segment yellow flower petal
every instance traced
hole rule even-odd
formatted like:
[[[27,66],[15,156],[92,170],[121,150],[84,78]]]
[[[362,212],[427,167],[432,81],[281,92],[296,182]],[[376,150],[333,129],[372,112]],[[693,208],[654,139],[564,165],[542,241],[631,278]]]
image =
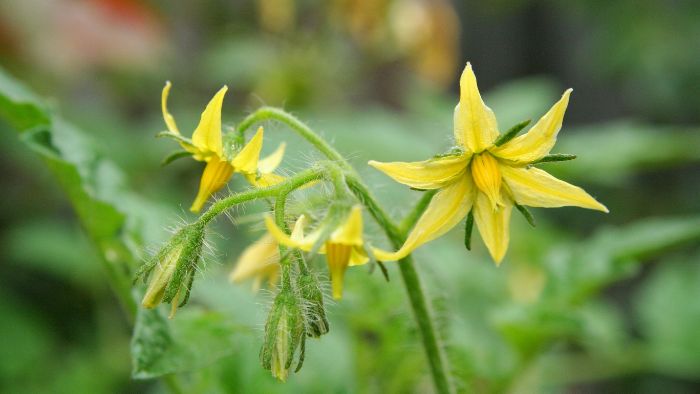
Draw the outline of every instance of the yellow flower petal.
[[[481,236],[495,263],[499,266],[508,248],[509,240],[509,225],[512,208],[512,203],[504,197],[504,205],[498,207],[498,209],[494,210],[487,196],[483,193],[477,193],[477,197],[474,206],[474,219]]]
[[[172,85],[170,81],[166,81],[166,83],[162,91],[162,112],[164,120],[169,131],[175,134],[180,134],[177,126],[173,116],[169,112],[167,108],[167,101],[171,87]]]
[[[482,192],[488,196],[493,209],[502,204],[501,197],[501,187],[502,179],[497,160],[490,153],[483,153],[475,156],[471,164],[471,174],[475,184]]]
[[[329,237],[329,242],[331,242],[345,245],[358,246],[362,246],[363,242],[363,237],[362,239],[363,232],[362,207],[356,204],[353,208],[343,224],[336,229]]]
[[[282,176],[277,174],[271,173],[262,173],[258,175],[252,174],[245,174],[246,179],[248,180],[250,184],[256,187],[260,188],[272,186],[278,184],[286,179]]]
[[[418,162],[396,162],[384,163],[370,160],[368,164],[383,172],[398,182],[402,183],[414,188],[421,189],[435,189],[440,188],[450,183],[464,173],[468,162],[469,156],[464,155],[460,156],[450,156]]]
[[[218,156],[213,156],[207,164],[201,178],[199,190],[197,196],[190,209],[193,212],[198,213],[211,195],[221,189],[229,180],[233,173],[233,168],[228,162],[220,160]]]
[[[378,260],[384,261],[401,260],[419,246],[444,234],[464,218],[472,207],[475,190],[471,177],[465,175],[452,184],[437,192],[409,235],[405,243],[397,252],[392,253],[373,248],[373,253]]]
[[[491,146],[498,136],[498,128],[496,119],[492,110],[484,104],[479,92],[476,79],[470,63],[467,63],[460,80],[460,103],[455,107],[454,120],[454,132],[456,141],[465,148],[475,153],[479,153]]]
[[[231,163],[234,167],[236,171],[248,174],[256,174],[258,166],[258,161],[262,147],[264,131],[262,127],[259,127],[256,133],[253,137],[241,150],[233,159]]]
[[[514,199],[518,204],[536,207],[545,207],[549,208],[567,206],[574,206],[602,211],[607,213],[608,209],[579,187],[569,184],[554,177],[541,169],[533,168],[519,168],[507,166],[501,166],[501,171],[506,184],[512,193]]]
[[[201,115],[200,121],[192,136],[192,141],[195,147],[204,152],[210,152],[222,158],[223,156],[221,120],[221,111],[225,94],[228,88],[224,86],[213,97]]]
[[[367,253],[364,248],[359,246],[354,246],[352,250],[350,257],[349,266],[355,266],[362,265],[366,264],[369,260]]]
[[[263,174],[269,174],[273,172],[277,168],[281,162],[285,153],[286,143],[281,143],[277,149],[273,153],[266,157],[258,161],[257,168],[258,171]]]
[[[295,224],[291,237],[285,232],[277,226],[271,216],[264,216],[265,224],[268,231],[279,243],[285,246],[296,248],[305,251],[311,251],[317,237],[312,236],[304,237],[303,232],[303,228],[306,222],[304,215],[301,215]]]
[[[204,160],[199,149],[190,143],[187,142],[181,135],[175,121],[173,116],[169,112],[167,106],[167,102],[172,84],[168,81],[167,81],[162,91],[162,112],[164,120],[169,131],[173,134],[179,137],[178,139],[181,147],[188,152],[192,153],[194,158],[197,160]]]
[[[266,234],[261,238],[248,247],[243,251],[229,277],[230,281],[237,283],[252,278],[255,280],[254,286],[254,292],[258,288],[263,279],[267,279],[271,282],[275,281],[279,270],[279,263],[280,259],[278,243],[270,234]]]
[[[523,163],[529,163],[541,158],[548,154],[556,143],[557,135],[561,128],[564,116],[572,89],[568,89],[564,93],[559,101],[525,134],[517,137],[499,147],[495,147],[490,151],[496,156],[513,161]]]
[[[326,257],[329,268],[331,278],[333,299],[338,299],[342,298],[344,275],[349,263],[353,247],[348,245],[331,242],[326,242]]]

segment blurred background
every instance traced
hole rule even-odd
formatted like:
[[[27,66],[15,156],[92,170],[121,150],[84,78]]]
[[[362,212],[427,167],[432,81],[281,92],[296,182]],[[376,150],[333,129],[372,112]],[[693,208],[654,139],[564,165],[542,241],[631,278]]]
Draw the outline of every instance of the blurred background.
[[[44,99],[45,105],[72,125],[56,121],[48,134],[31,129],[0,99],[0,188],[3,192],[0,221],[0,391],[11,393],[68,392],[159,392],[174,388],[153,377],[178,371],[185,392],[430,392],[433,386],[396,267],[388,264],[390,282],[363,268],[349,270],[343,302],[330,304],[331,332],[319,340],[309,340],[305,367],[281,385],[259,366],[258,353],[270,292],[252,293],[248,284],[231,285],[226,278],[241,250],[261,234],[258,214],[267,207],[252,205],[236,212],[234,221],[220,220],[211,240],[216,246],[204,272],[195,282],[194,301],[170,324],[178,352],[143,355],[138,328],[130,348],[133,322],[107,283],[113,261],[128,260],[132,267],[168,236],[167,227],[194,217],[187,211],[199,182],[201,164],[181,159],[163,168],[160,161],[177,146],[153,136],[164,128],[160,110],[160,92],[166,80],[173,81],[169,108],[187,136],[212,94],[226,83],[230,89],[224,104],[224,122],[232,125],[261,105],[280,106],[296,114],[334,143],[357,167],[398,219],[421,196],[366,167],[367,159],[415,161],[449,149],[459,76],[467,60],[473,64],[483,94],[504,130],[525,119],[539,119],[568,86],[575,88],[555,152],[578,154],[577,161],[547,165],[546,170],[584,188],[610,208],[610,215],[572,208],[533,211],[538,227],[530,228],[522,217],[514,214],[509,252],[501,268],[494,267],[477,238],[472,253],[464,250],[462,228],[416,251],[416,258],[445,340],[458,391],[486,393],[571,392],[691,393],[700,391],[700,74],[700,2],[689,0],[548,1],[352,0],[162,1],[112,0],[3,0],[0,4],[0,65],[5,71],[0,88],[12,85],[10,74]],[[271,152],[282,139],[289,142],[283,173],[307,166],[318,155],[280,125],[266,123],[265,152]],[[387,245],[374,226],[367,226],[375,244]],[[236,177],[229,188],[238,191],[246,184]],[[314,265],[324,274],[323,260]]]

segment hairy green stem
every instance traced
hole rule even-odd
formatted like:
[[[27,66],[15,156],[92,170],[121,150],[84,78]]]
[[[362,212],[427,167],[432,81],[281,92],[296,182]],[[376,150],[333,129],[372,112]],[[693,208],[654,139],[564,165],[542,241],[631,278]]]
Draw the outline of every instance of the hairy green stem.
[[[287,125],[298,134],[309,142],[324,155],[329,159],[338,162],[344,167],[349,167],[344,157],[303,122],[294,116],[280,109],[272,107],[262,107],[257,110],[245,118],[238,124],[237,128],[239,132],[244,132],[254,124],[260,122],[268,120],[276,120]]]
[[[399,229],[401,233],[407,234],[412,227],[414,226],[429,204],[432,200],[437,191],[438,190],[429,190],[424,192],[422,197],[416,204],[412,210],[406,215],[399,225]]]
[[[280,183],[269,187],[253,189],[231,195],[212,204],[206,212],[200,216],[199,222],[206,225],[217,216],[228,209],[238,204],[257,199],[276,196],[282,193],[288,194],[292,190],[296,189],[308,183],[322,178],[324,174],[323,168],[312,168],[300,172]]]
[[[420,278],[415,268],[412,256],[408,256],[399,261],[400,272],[413,310],[415,319],[421,333],[423,344],[429,363],[435,386],[439,393],[449,393],[453,391],[449,378],[447,361],[440,343],[439,335],[433,323],[432,314],[429,307]],[[351,190],[366,207],[377,222],[384,229],[394,248],[400,248],[405,240],[407,230],[403,231],[396,226],[360,179],[354,176],[348,176],[346,179]],[[429,202],[429,198],[424,196],[417,206],[414,217],[418,218]]]
[[[345,172],[345,181],[350,189],[368,210],[377,223],[381,226],[395,248],[399,248],[405,240],[407,228],[411,222],[415,222],[427,206],[432,195],[428,194],[422,198],[407,219],[403,222],[401,227],[397,226],[384,211],[356,174],[356,172],[340,154],[302,121],[280,109],[268,107],[264,107],[257,110],[243,120],[238,126],[239,132],[244,132],[255,123],[270,120],[276,120],[285,124],[315,147],[329,159],[337,163]],[[399,265],[403,281],[407,291],[416,322],[419,328],[435,386],[439,393],[450,393],[452,390],[448,372],[447,362],[438,337],[419,276],[415,269],[411,255],[400,261]]]

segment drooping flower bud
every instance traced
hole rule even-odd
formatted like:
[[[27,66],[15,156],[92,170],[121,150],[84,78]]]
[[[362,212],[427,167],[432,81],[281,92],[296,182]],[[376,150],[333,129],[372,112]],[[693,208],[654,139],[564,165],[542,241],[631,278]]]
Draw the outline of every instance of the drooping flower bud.
[[[322,291],[316,278],[309,272],[299,274],[297,285],[303,302],[304,312],[304,318],[308,336],[317,338],[329,332],[329,324],[326,315]]]
[[[199,224],[191,224],[180,229],[162,249],[150,260],[143,265],[137,273],[136,279],[142,278],[146,280],[150,275],[150,280],[141,304],[146,308],[154,308],[161,303],[171,303],[170,318],[174,317],[177,309],[187,303],[196,270],[201,254],[204,241],[204,226]]]
[[[298,363],[296,370],[300,369],[304,356],[305,334],[304,323],[300,305],[298,301],[289,288],[284,288],[276,297],[265,326],[264,342],[260,354],[262,366],[272,372],[272,376],[285,382],[293,362],[296,349],[300,347]]]

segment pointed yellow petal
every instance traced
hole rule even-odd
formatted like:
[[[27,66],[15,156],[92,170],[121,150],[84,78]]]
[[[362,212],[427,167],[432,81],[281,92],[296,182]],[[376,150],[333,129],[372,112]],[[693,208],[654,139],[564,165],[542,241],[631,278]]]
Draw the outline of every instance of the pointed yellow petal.
[[[350,261],[352,250],[352,246],[330,242],[326,242],[326,257],[331,277],[333,298],[338,299],[342,298],[344,275]]]
[[[414,188],[421,189],[435,189],[443,187],[451,182],[464,173],[469,159],[468,155],[450,156],[418,162],[394,162],[386,163],[371,161],[368,164],[383,172],[398,182],[402,183]]]
[[[163,117],[169,131],[176,134],[180,134],[177,126],[173,116],[169,112],[167,108],[167,102],[170,90],[172,85],[170,81],[166,81],[166,83],[162,91],[162,111]]]
[[[474,206],[474,219],[481,236],[495,263],[499,266],[508,248],[509,240],[509,225],[512,208],[512,204],[507,198],[503,198],[505,204],[497,208],[499,209],[494,210],[487,196],[483,193],[477,193],[477,197]]]
[[[378,260],[385,261],[400,260],[421,245],[443,235],[464,218],[472,207],[475,189],[470,176],[463,176],[455,182],[436,193],[427,208],[414,227],[403,246],[396,252],[392,253],[373,248],[373,253]]]
[[[602,211],[607,213],[608,209],[580,188],[560,180],[540,169],[534,168],[518,168],[502,165],[501,170],[504,180],[512,193],[514,199],[518,204],[536,207],[551,207],[574,206]]]
[[[262,147],[264,131],[262,127],[259,127],[256,133],[253,137],[232,160],[232,164],[237,172],[240,172],[248,174],[256,174],[258,165],[258,161]]]
[[[358,246],[362,246],[363,242],[363,234],[362,207],[356,204],[352,209],[345,222],[332,233],[329,238],[330,242],[346,245]]]
[[[497,160],[490,154],[485,152],[474,157],[471,164],[471,174],[475,184],[479,190],[488,196],[493,209],[496,209],[498,205],[502,205],[501,196],[501,188],[502,178]]]
[[[350,257],[349,266],[355,266],[362,265],[366,264],[369,260],[367,253],[364,248],[359,246],[356,246],[352,248]]]
[[[454,131],[456,141],[466,149],[475,153],[479,153],[491,146],[498,136],[498,128],[496,119],[492,110],[484,104],[479,92],[476,79],[470,63],[467,63],[460,80],[460,103],[455,107],[454,120]]]
[[[259,277],[258,282],[267,277],[273,276],[275,272],[279,270],[279,263],[280,257],[278,243],[270,234],[266,234],[261,238],[248,247],[243,251],[229,277],[230,281],[235,282],[240,282],[250,278]]]
[[[564,116],[572,89],[568,89],[564,93],[559,101],[525,134],[517,137],[499,147],[495,147],[490,151],[495,155],[502,158],[521,163],[529,163],[541,158],[548,154],[555,144],[558,133],[561,129]]]
[[[219,90],[211,100],[201,115],[200,121],[192,136],[192,141],[195,146],[202,151],[209,152],[223,158],[221,119],[221,111],[225,94],[228,88],[225,86]]]
[[[277,149],[273,153],[268,156],[264,158],[259,160],[257,166],[258,171],[263,174],[267,174],[271,173],[278,167],[282,160],[285,152],[286,143],[281,143]]]
[[[211,195],[221,189],[229,180],[233,173],[233,167],[226,161],[219,160],[218,156],[213,156],[207,164],[202,175],[200,183],[199,191],[195,200],[190,208],[192,212],[198,213]]]
[[[254,186],[260,188],[272,186],[278,184],[286,179],[282,176],[277,174],[271,173],[260,173],[259,176],[254,174],[245,174],[246,179]]]
[[[281,244],[286,246],[295,248],[306,251],[310,251],[314,243],[312,237],[304,237],[302,229],[305,223],[305,219],[303,215],[297,220],[293,233],[291,237],[278,227],[270,216],[265,216],[265,224],[269,233]]]

